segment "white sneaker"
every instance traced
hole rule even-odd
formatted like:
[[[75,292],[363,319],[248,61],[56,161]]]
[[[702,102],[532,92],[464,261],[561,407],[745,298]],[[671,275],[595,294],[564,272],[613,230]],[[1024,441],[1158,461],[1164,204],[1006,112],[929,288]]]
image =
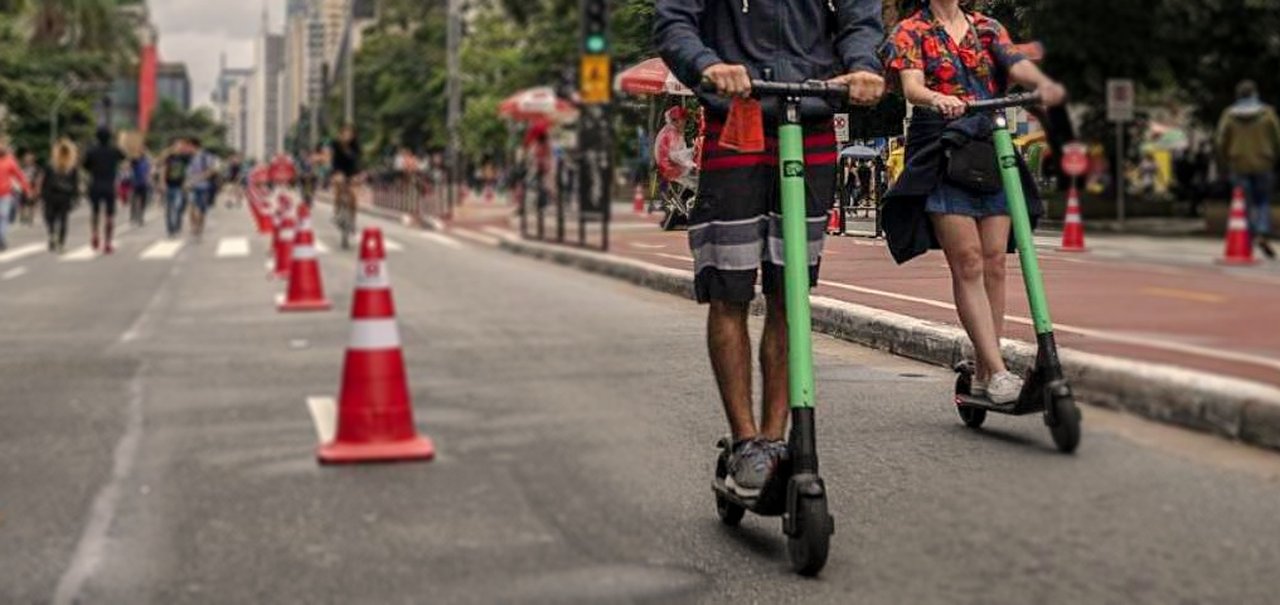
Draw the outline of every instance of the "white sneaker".
[[[1011,372],[1005,371],[992,376],[986,390],[988,398],[994,403],[1000,405],[1012,403],[1018,400],[1023,386],[1023,380]]]

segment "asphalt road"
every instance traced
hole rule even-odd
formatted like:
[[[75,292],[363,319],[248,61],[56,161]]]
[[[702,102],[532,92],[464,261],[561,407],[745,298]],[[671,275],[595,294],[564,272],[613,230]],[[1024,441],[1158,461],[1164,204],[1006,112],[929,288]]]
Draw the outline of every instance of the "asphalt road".
[[[418,422],[440,451],[433,463],[321,469],[312,459],[317,437],[305,398],[335,393],[347,334],[353,259],[337,251],[321,256],[335,312],[290,316],[276,314],[271,300],[281,287],[263,277],[264,242],[251,234],[247,212],[218,210],[204,243],[166,250],[157,224],[128,234],[114,257],[67,262],[39,253],[1,259],[0,308],[0,601],[4,603],[1090,603],[1275,603],[1280,590],[1280,456],[1087,407],[1085,440],[1074,458],[1057,454],[1038,419],[992,418],[985,432],[964,430],[949,403],[950,377],[937,369],[818,337],[819,445],[837,524],[830,563],[819,580],[791,576],[777,519],[748,518],[739,529],[724,528],[716,520],[709,485],[714,443],[724,429],[702,344],[703,311],[688,302],[477,246],[385,225],[398,249],[388,254]],[[250,238],[248,256],[218,255],[230,238]],[[11,251],[38,240],[35,230],[18,230]],[[321,239],[336,249],[331,228],[321,219]]]

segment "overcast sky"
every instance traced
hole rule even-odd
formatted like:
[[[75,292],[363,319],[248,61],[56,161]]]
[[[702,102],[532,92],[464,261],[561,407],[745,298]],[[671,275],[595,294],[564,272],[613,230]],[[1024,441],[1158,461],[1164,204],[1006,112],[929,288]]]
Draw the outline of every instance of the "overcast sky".
[[[219,68],[220,55],[225,52],[230,67],[251,67],[253,59],[253,41],[259,32],[263,7],[269,6],[273,32],[281,32],[286,0],[148,0],[153,20],[159,31],[161,61],[186,63],[192,80],[194,105],[207,107]]]

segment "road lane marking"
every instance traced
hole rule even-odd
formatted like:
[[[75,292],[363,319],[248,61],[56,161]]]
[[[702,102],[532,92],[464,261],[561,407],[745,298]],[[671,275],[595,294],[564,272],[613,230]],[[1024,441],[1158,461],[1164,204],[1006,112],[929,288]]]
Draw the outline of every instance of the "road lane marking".
[[[515,231],[510,230],[497,227],[490,226],[482,228],[482,231],[490,235],[502,238],[515,235]]]
[[[499,238],[486,235],[468,229],[460,228],[454,228],[449,231],[454,236],[469,240],[483,245],[496,247],[502,243]]]
[[[1191,290],[1186,290],[1173,288],[1151,287],[1141,289],[1141,293],[1153,296],[1196,302],[1215,303],[1219,304],[1225,302],[1228,298],[1216,294]]]
[[[216,258],[235,258],[246,257],[250,255],[250,245],[247,237],[227,237],[220,240],[216,251]]]
[[[27,270],[25,266],[18,266],[7,271],[2,275],[0,275],[0,280],[8,281],[21,276],[27,273]]]
[[[328,254],[331,250],[321,240],[317,239],[315,241],[315,248],[318,254]]]
[[[140,258],[145,260],[160,259],[173,259],[183,247],[183,242],[180,240],[172,241],[160,241],[153,244],[142,252]]]
[[[46,244],[35,243],[23,246],[1,253],[0,254],[0,263],[4,263],[13,261],[38,253],[46,248]]]
[[[431,232],[419,232],[418,236],[423,239],[437,243],[453,249],[461,249],[464,247],[461,243],[454,239],[443,235]]]
[[[663,249],[667,247],[665,244],[653,244],[634,242],[629,245],[634,248],[648,250],[652,250]]]
[[[387,250],[392,251],[399,252],[405,249],[403,245],[396,241],[391,239],[387,239],[383,242]]]
[[[682,261],[690,263],[694,262],[693,258],[688,256],[668,254],[664,253],[651,253],[652,255],[663,258]]]
[[[1176,342],[1115,333],[1111,331],[1098,330],[1063,324],[1054,324],[1054,331],[1062,333],[1070,333],[1101,341],[1130,345],[1228,361],[1244,363],[1272,369],[1280,370],[1280,360],[1261,356],[1234,352]],[[945,302],[828,281],[820,281],[819,284],[840,289],[955,311],[955,305]],[[1011,315],[1006,317],[1006,321],[1023,325],[1033,326],[1034,322],[1029,318]]]
[[[137,371],[129,383],[129,399],[125,411],[126,419],[125,428],[113,452],[111,471],[107,481],[95,495],[89,510],[88,519],[78,540],[69,565],[59,579],[52,600],[53,605],[69,605],[77,602],[86,582],[91,578],[103,557],[104,551],[109,538],[108,534],[123,490],[123,484],[130,474],[135,463],[143,429],[143,396],[142,376],[146,369],[145,363]]]
[[[96,251],[89,245],[85,245],[75,249],[59,258],[59,262],[83,262],[93,260],[97,255]]]
[[[317,396],[307,397],[306,401],[320,444],[330,443],[336,435],[336,403],[333,397]]]

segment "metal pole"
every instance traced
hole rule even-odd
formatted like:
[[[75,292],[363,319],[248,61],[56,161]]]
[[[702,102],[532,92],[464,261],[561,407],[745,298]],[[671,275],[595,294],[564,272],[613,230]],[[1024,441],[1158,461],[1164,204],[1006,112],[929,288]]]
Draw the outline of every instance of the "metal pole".
[[[460,49],[462,33],[462,25],[460,0],[448,0],[447,49],[447,130],[448,136],[446,157],[448,173],[446,214],[451,216],[456,202],[456,189],[461,173],[461,150],[460,127],[462,107],[462,95],[460,75]]]
[[[1123,224],[1126,219],[1125,196],[1124,161],[1125,157],[1124,150],[1124,121],[1117,121],[1116,170],[1116,180],[1117,210],[1118,222]]]
[[[349,0],[347,9],[345,29],[344,61],[345,65],[344,84],[344,116],[346,124],[355,124],[354,75],[354,20],[355,0]]]

